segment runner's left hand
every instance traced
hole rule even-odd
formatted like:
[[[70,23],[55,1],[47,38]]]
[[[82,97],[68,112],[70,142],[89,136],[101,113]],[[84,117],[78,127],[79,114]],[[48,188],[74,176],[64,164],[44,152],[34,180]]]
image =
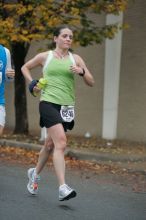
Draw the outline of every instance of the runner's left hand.
[[[70,70],[74,73],[79,75],[79,74],[83,72],[83,69],[80,67],[75,65],[71,65],[73,66],[70,66]]]

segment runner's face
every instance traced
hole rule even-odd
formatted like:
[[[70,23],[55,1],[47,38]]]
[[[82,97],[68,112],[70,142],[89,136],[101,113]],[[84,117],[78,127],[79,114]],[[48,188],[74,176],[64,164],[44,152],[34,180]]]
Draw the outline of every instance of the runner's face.
[[[54,38],[55,43],[56,41],[56,46],[62,49],[69,49],[71,46],[73,39],[73,34],[71,30],[67,28],[63,29],[60,31],[60,32],[59,36],[55,37]]]

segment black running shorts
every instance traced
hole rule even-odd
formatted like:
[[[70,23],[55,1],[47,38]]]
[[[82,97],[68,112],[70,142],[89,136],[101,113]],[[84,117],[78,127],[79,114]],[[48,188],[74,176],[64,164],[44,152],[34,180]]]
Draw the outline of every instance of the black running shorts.
[[[40,126],[43,127],[49,128],[50,127],[60,123],[63,125],[65,131],[70,130],[72,130],[74,126],[74,120],[70,122],[64,122],[61,117],[60,113],[61,105],[56,104],[44,101],[41,101],[39,105],[40,119]]]

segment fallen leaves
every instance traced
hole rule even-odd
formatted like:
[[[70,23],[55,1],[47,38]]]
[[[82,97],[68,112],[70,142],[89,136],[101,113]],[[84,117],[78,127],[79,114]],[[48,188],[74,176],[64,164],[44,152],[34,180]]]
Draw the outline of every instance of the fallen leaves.
[[[137,154],[141,155],[145,154],[146,156],[146,143],[140,142],[129,141],[121,140],[106,140],[98,137],[93,137],[87,138],[83,136],[78,136],[68,135],[67,133],[68,145],[69,147],[73,149],[89,150],[99,152],[111,153],[116,154],[121,154],[121,153],[129,155],[132,154],[138,155]],[[12,134],[10,132],[6,132],[3,136],[3,138],[9,140],[7,139],[18,141],[29,143],[38,144],[40,144],[40,137],[36,135],[32,135]]]
[[[23,164],[24,162],[24,164],[28,164],[35,163],[37,160],[37,156],[38,158],[37,154],[39,153],[36,152],[25,150],[21,148],[9,147],[10,146],[3,147],[5,146],[1,147],[0,148],[0,159],[6,161],[16,161]]]
[[[0,156],[1,160],[10,161],[16,161],[23,164],[36,164],[38,159],[39,153],[38,151],[30,150],[17,147],[1,146],[0,149]],[[87,171],[88,170],[98,173],[105,172],[114,173],[112,174],[119,173],[123,173],[127,171],[126,169],[122,169],[114,165],[110,164],[102,164],[90,161],[82,160],[78,160],[72,157],[67,157],[69,156],[65,157],[67,167],[74,168],[81,170]],[[52,164],[52,157],[50,154],[50,157],[48,161],[49,165]]]
[[[133,172],[132,169],[137,170],[135,169],[141,165],[136,162],[130,161],[122,163],[117,161],[118,162],[108,161],[98,161],[100,162],[93,161],[79,160],[71,156],[66,156],[65,159],[67,168],[76,170],[80,172],[86,179],[90,179],[94,176],[96,179],[97,183],[99,183],[99,176],[103,176],[105,177],[110,175],[112,183],[114,182],[118,183],[122,186],[130,186],[131,190],[138,193],[142,192],[142,193],[146,191],[146,167],[142,172],[138,171]],[[121,141],[109,141],[97,138],[91,138],[68,136],[68,146],[73,149],[87,150],[97,152],[108,152],[119,155],[122,154],[129,154],[127,155],[136,154],[142,155],[146,154],[146,148],[145,144],[141,143],[137,143]],[[32,164],[36,164],[38,159],[39,153],[38,151],[25,149],[17,147],[1,146],[0,149],[0,160],[2,161],[16,162],[23,165],[27,164],[28,165]],[[40,144],[39,137],[37,136],[15,135],[5,134],[4,138],[12,140],[36,144]],[[52,160],[52,156],[50,156],[47,165],[53,168]],[[142,168],[141,166],[141,171],[144,166],[144,163]],[[104,181],[110,181],[107,179]]]

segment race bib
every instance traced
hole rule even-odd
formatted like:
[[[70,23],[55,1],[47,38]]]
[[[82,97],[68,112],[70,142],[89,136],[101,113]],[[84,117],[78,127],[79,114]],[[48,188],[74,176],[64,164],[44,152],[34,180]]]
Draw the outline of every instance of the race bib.
[[[75,115],[74,110],[74,106],[61,106],[60,113],[62,118],[64,122],[71,122],[74,118]]]

